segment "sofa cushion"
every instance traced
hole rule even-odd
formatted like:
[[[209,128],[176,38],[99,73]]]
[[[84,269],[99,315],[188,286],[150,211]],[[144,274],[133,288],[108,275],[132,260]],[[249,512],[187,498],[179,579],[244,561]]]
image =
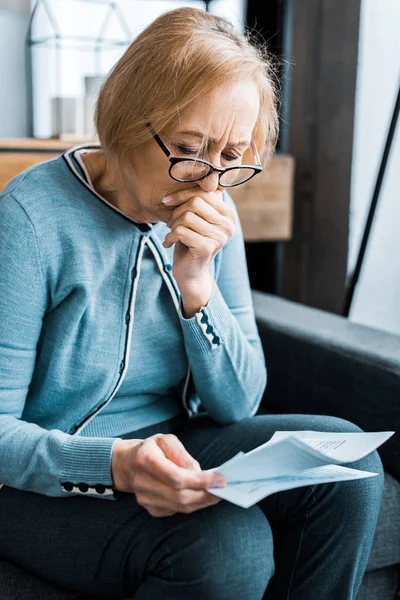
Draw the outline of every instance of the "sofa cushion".
[[[356,424],[365,431],[400,431],[400,336],[351,322],[343,317],[284,300],[261,292],[252,292],[258,328],[264,351],[268,372],[268,383],[262,403],[270,411],[281,414],[297,413],[330,415],[346,419]],[[378,449],[385,469],[400,481],[400,435],[395,435]]]
[[[382,568],[400,564],[400,484],[394,477],[387,473],[384,474],[385,480],[381,507],[367,571],[374,571]]]
[[[374,571],[367,572],[364,577],[356,600],[395,600],[397,589],[398,591],[399,577],[398,567],[388,567],[390,568],[381,569]]]

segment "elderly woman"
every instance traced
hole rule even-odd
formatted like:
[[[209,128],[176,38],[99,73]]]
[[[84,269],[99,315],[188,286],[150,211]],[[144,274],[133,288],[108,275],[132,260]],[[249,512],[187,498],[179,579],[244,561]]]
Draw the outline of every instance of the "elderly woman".
[[[235,599],[354,600],[368,559],[380,503],[382,476],[352,482],[305,487],[276,494],[245,510],[213,496],[207,489],[225,484],[222,476],[207,471],[241,451],[248,451],[269,439],[276,430],[358,431],[354,425],[331,417],[256,415],[266,382],[266,368],[253,314],[242,234],[234,205],[226,190],[256,176],[261,169],[260,156],[272,153],[277,127],[274,88],[267,57],[224,19],[187,7],[164,14],[143,31],[118,62],[101,89],[95,116],[100,145],[80,146],[22,173],[8,185],[0,200],[0,482],[0,556],[60,586],[99,598],[229,600]],[[358,462],[356,467],[381,472],[376,453]]]

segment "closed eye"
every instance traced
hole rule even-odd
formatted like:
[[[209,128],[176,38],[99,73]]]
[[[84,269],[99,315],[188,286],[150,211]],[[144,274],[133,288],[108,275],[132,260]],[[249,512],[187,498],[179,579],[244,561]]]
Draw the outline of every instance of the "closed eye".
[[[186,146],[178,145],[176,146],[180,153],[183,154],[190,156],[201,156],[201,150],[197,149],[193,149]],[[222,156],[225,160],[230,161],[234,161],[240,159],[240,156],[233,155],[229,154],[222,154]]]
[[[228,161],[233,161],[238,160],[242,157],[238,156],[225,154],[221,155]]]
[[[183,154],[192,156],[197,155],[202,153],[198,150],[200,149],[192,149],[186,146],[184,146],[178,145],[180,146],[176,146],[180,153]]]

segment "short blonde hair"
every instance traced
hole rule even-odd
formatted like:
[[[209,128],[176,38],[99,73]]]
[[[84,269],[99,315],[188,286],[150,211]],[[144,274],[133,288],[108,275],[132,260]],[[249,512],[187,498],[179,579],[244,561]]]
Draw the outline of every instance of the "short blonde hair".
[[[151,135],[146,123],[150,122],[159,135],[168,134],[177,122],[180,114],[197,99],[221,86],[229,86],[245,79],[253,80],[257,84],[260,94],[260,109],[253,133],[259,152],[267,158],[273,153],[277,139],[278,129],[276,78],[272,61],[263,45],[251,40],[250,34],[237,32],[228,20],[197,9],[186,7],[164,13],[149,25],[132,43],[116,64],[101,87],[95,113],[96,128],[103,150],[121,167],[129,168],[133,150],[150,139]]]

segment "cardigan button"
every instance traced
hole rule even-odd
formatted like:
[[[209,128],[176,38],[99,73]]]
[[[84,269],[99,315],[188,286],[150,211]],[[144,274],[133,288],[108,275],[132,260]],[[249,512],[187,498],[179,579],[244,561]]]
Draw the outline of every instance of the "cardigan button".
[[[217,336],[215,336],[212,341],[213,343],[214,344],[219,345],[220,343],[220,338]]]
[[[123,359],[120,363],[119,371],[121,374],[125,366],[125,362]]]
[[[106,490],[106,487],[104,485],[100,484],[99,484],[95,486],[95,489],[98,494],[104,494]]]
[[[143,232],[147,232],[151,230],[151,226],[145,223],[141,223],[137,225],[140,231]]]
[[[136,266],[131,269],[131,277],[133,281],[136,278],[137,272]]]
[[[126,313],[125,320],[126,324],[128,324],[130,320],[130,314],[128,313]]]
[[[210,325],[208,325],[206,329],[206,333],[209,334],[213,333],[213,327]]]
[[[173,267],[172,266],[171,264],[165,264],[164,267],[164,271],[167,272],[171,272]]]
[[[88,492],[89,488],[89,486],[88,485],[84,483],[80,483],[78,486],[79,490],[84,493]]]
[[[65,482],[61,484],[64,490],[68,492],[71,492],[73,490],[73,486],[74,487],[72,482]]]

